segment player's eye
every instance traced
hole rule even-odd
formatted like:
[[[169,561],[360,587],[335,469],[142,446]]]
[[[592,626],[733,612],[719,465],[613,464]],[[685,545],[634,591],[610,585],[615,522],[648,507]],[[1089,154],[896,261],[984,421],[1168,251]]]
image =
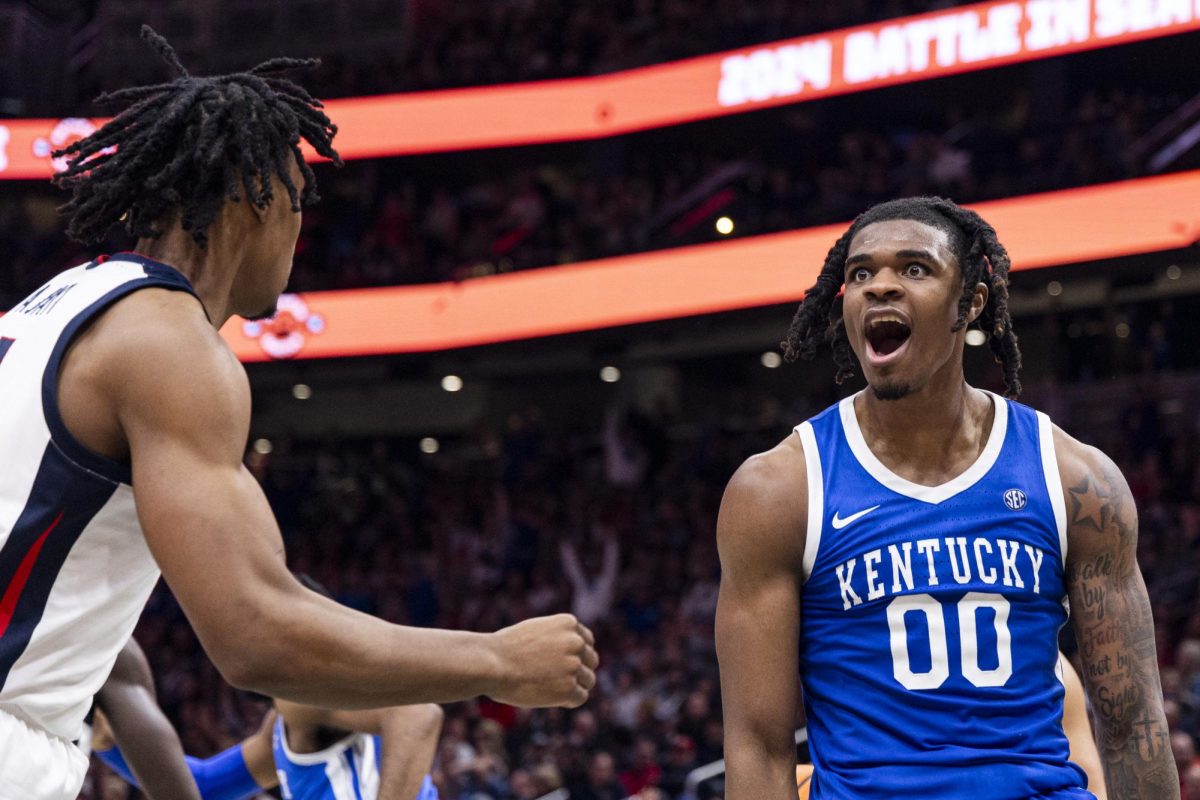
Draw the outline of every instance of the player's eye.
[[[871,276],[871,271],[863,267],[852,269],[850,275],[850,282],[860,282],[868,280]]]
[[[929,268],[925,265],[917,262],[913,262],[905,266],[904,274],[908,277],[923,277],[929,274],[930,272]]]

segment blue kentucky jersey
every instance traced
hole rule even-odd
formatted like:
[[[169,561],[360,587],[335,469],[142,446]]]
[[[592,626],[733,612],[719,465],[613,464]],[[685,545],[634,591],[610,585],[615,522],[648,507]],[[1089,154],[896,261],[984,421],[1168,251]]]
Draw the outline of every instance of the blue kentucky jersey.
[[[990,800],[1091,798],[1082,769],[1068,762],[1068,743],[1061,725],[1064,691],[1058,672],[1057,633],[1067,618],[1065,583],[1066,519],[1050,424],[1045,415],[992,394],[995,412],[991,434],[977,461],[961,475],[937,487],[917,485],[891,472],[872,454],[859,428],[852,397],[796,428],[805,449],[809,488],[809,513],[802,596],[801,669],[814,774],[811,798],[920,798]]]
[[[276,719],[273,740],[274,758],[284,800],[375,800],[378,794],[380,781],[380,737],[360,733],[352,734],[331,746],[316,753],[294,753],[288,746],[283,718]],[[415,800],[438,800],[439,795],[430,778],[426,776]]]

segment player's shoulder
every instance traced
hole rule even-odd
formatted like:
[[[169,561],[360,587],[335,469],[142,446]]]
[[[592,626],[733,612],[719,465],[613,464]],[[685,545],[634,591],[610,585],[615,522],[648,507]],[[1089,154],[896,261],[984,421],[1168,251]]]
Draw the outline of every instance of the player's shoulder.
[[[167,288],[150,286],[133,292],[113,303],[96,320],[92,327],[102,332],[105,338],[116,342],[127,343],[135,342],[145,349],[186,347],[190,352],[217,348],[222,340],[208,320],[203,306],[193,294]]]
[[[785,532],[782,537],[795,542],[795,531],[803,532],[807,514],[807,470],[804,449],[799,437],[793,433],[769,450],[751,456],[743,462],[730,479],[723,497],[718,527],[724,536],[775,537]]]
[[[209,321],[199,300],[189,293],[151,286],[133,293],[115,303],[98,318],[86,335],[89,357],[104,363],[116,380],[137,384],[151,384],[169,388],[173,383],[205,386],[209,393],[248,388],[245,373],[236,357]]]
[[[807,484],[806,460],[803,446],[799,436],[793,433],[768,450],[750,456],[740,465],[731,478],[726,490],[726,497],[744,498],[754,500],[762,500],[780,496],[803,494]]]
[[[1111,457],[1098,448],[1080,441],[1065,431],[1058,425],[1051,422],[1051,426],[1055,457],[1060,475],[1060,479],[1065,489],[1087,482],[1100,480],[1107,484],[1115,486],[1125,486],[1124,479],[1119,469]]]

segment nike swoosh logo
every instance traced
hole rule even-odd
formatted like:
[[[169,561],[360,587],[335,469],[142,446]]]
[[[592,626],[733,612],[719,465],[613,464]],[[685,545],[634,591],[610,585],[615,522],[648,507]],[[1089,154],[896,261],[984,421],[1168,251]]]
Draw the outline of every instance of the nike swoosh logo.
[[[842,529],[860,518],[881,507],[877,505],[842,518],[839,515],[836,511],[832,520],[832,524],[835,529]]]

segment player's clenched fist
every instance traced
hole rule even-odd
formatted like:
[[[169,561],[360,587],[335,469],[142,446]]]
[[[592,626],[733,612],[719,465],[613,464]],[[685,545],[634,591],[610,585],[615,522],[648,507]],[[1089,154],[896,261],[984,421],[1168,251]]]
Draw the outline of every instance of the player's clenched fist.
[[[493,633],[494,650],[497,658],[498,678],[496,687],[488,694],[495,700],[517,706],[532,707],[564,706],[573,708],[584,704],[596,682],[595,670],[598,664],[592,632],[571,614],[561,614],[553,616],[534,618]]]

